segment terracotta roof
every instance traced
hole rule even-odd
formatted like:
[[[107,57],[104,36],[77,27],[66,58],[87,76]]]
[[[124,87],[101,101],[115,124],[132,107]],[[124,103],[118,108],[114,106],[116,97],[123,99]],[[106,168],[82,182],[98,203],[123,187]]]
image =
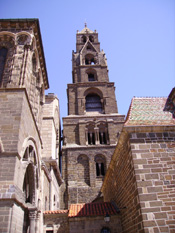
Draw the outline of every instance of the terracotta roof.
[[[69,212],[68,217],[80,217],[97,216],[104,216],[108,213],[109,215],[113,215],[117,214],[117,212],[113,205],[109,202],[102,202],[100,203],[96,202],[98,203],[94,203],[78,204],[71,204]]]
[[[147,125],[175,125],[175,121],[172,117],[172,114],[168,112],[163,111],[166,103],[167,98],[163,98],[148,97],[142,98],[134,97],[132,100],[129,111],[128,112],[125,124],[127,126]]]
[[[68,210],[53,210],[55,211],[47,210],[49,211],[45,211],[44,214],[61,214],[68,213]]]

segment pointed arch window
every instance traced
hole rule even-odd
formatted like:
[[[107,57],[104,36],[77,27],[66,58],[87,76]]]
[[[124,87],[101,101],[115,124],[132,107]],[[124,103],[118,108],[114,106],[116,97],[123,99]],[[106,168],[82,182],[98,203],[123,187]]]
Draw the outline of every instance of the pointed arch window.
[[[0,84],[2,82],[2,78],[4,70],[6,60],[8,51],[8,49],[4,47],[0,48]]]
[[[100,96],[99,96],[96,94],[90,94],[86,96],[86,111],[88,112],[92,112],[94,111],[102,113],[102,105]]]

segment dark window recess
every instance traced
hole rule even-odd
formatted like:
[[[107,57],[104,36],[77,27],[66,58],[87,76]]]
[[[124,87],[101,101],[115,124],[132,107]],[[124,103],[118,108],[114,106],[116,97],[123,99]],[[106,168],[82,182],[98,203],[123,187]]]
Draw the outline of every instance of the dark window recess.
[[[36,72],[37,64],[35,53],[32,58],[32,59],[33,72]]]
[[[105,132],[99,132],[100,145],[101,144],[107,144],[106,137],[106,136]]]
[[[4,69],[7,55],[8,49],[3,47],[3,48],[0,49],[0,82],[1,84]]]
[[[84,44],[86,41],[86,36],[82,36],[81,40]]]
[[[89,40],[92,42],[94,42],[94,40],[93,36],[89,36]]]
[[[95,145],[95,134],[93,133],[88,133],[88,144],[91,145]]]
[[[95,81],[95,75],[93,74],[88,74],[88,81]]]
[[[91,59],[85,59],[85,64],[88,65],[94,65],[95,63],[94,59],[93,58]]]
[[[96,176],[104,176],[105,174],[104,167],[104,163],[96,163]]]
[[[46,233],[53,233],[53,230],[46,230]]]
[[[101,233],[110,233],[110,229],[108,228],[102,228]]]
[[[97,95],[91,94],[87,96],[86,99],[86,111],[89,112],[95,111],[100,112],[102,112],[102,105],[100,97]]]
[[[87,48],[87,50],[91,50],[92,49],[91,46],[88,45]]]

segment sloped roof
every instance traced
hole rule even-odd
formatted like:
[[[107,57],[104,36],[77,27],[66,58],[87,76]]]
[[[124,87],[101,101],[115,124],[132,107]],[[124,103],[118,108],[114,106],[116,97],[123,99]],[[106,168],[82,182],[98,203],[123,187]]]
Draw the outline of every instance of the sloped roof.
[[[175,121],[172,117],[172,114],[168,112],[163,111],[166,103],[167,98],[163,97],[162,98],[150,97],[141,97],[143,98],[134,97],[131,102],[131,103],[127,116],[125,124],[125,126],[129,126],[146,125],[175,125]]]
[[[99,202],[95,203],[77,204],[71,204],[69,211],[68,217],[81,217],[98,216],[104,216],[108,213],[109,215],[113,215],[117,214],[117,212],[113,205],[109,202]]]
[[[77,33],[80,34],[91,33],[95,33],[87,27],[86,25],[80,32]]]
[[[45,211],[44,214],[64,214],[68,213],[68,210],[51,210],[53,211],[49,210],[47,211]]]

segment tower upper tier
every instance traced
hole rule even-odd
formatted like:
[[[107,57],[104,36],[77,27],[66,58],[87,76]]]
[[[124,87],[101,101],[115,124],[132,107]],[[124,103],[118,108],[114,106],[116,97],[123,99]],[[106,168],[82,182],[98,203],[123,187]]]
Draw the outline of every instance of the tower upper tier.
[[[114,83],[109,81],[108,73],[107,60],[104,51],[100,49],[100,44],[98,40],[98,32],[90,30],[85,24],[85,28],[81,31],[77,31],[76,38],[76,52],[73,51],[72,56],[72,84],[68,84],[68,88],[67,92],[68,96],[68,114],[70,115],[101,114],[105,114],[118,113],[116,100],[115,95],[115,90]]]

